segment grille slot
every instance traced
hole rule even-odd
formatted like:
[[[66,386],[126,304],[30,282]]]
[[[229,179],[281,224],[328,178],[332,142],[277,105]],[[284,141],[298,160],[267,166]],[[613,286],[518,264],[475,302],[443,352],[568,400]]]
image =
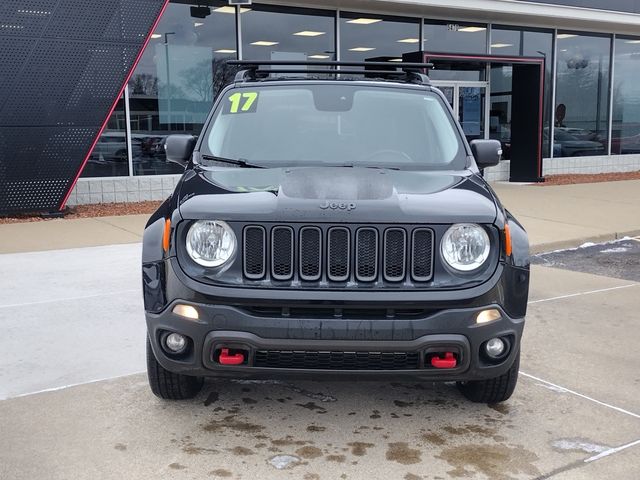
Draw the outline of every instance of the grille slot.
[[[406,252],[406,233],[403,229],[397,228],[388,228],[384,234],[384,279],[390,282],[398,282],[404,280],[405,276]]]
[[[330,351],[296,351],[274,350],[259,350],[255,352],[254,367],[270,368],[336,370],[411,370],[420,368],[418,352],[368,352],[364,351],[354,352]]]
[[[367,282],[376,281],[378,274],[378,247],[377,230],[370,228],[360,228],[356,234],[356,278],[360,281]]]
[[[328,260],[327,258],[328,278],[332,281],[341,282],[345,281],[349,278],[350,268],[350,233],[348,229],[343,227],[334,227],[329,230],[328,235]]]
[[[420,228],[413,231],[412,236],[412,267],[411,274],[414,281],[421,282],[429,281],[432,277],[433,273],[432,269],[434,252],[433,247],[433,232],[429,229]]]
[[[243,267],[245,277],[252,280],[258,280],[263,278],[266,272],[265,262],[266,254],[266,232],[264,228],[259,226],[249,226],[244,229],[244,248]]]
[[[268,224],[260,225],[245,225],[242,230],[242,272],[245,279],[254,282],[292,282],[291,288],[299,287],[304,282],[318,282],[317,288],[337,288],[330,283],[356,282],[363,288],[379,287],[384,282],[400,284],[417,284],[431,281],[434,275],[435,235],[433,228],[426,226],[360,225],[356,224],[326,225],[295,224],[289,225]],[[286,288],[285,284],[273,286]],[[348,285],[355,288],[359,285]]]
[[[300,231],[300,251],[299,255],[300,261],[299,269],[300,279],[307,281],[316,281],[321,278],[322,232],[318,227],[303,227]]]
[[[294,251],[294,233],[292,228],[284,226],[277,226],[272,229],[272,236],[271,269],[272,277],[276,280],[284,281],[289,280],[293,277]]]

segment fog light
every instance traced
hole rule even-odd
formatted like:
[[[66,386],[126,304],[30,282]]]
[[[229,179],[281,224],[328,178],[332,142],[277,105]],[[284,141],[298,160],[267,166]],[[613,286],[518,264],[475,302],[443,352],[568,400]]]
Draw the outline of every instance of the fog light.
[[[198,320],[199,316],[197,309],[195,307],[188,305],[179,304],[174,307],[172,311],[176,314],[189,319]]]
[[[499,338],[493,338],[488,341],[485,345],[485,351],[488,356],[495,359],[501,356],[505,351],[506,346],[504,341]]]
[[[489,310],[484,310],[479,313],[476,318],[476,324],[485,324],[497,320],[501,318],[501,314],[499,310],[495,309],[487,309]]]
[[[183,335],[175,333],[171,333],[165,337],[164,342],[166,348],[172,353],[177,354],[183,352],[186,348],[187,344],[187,340]]]

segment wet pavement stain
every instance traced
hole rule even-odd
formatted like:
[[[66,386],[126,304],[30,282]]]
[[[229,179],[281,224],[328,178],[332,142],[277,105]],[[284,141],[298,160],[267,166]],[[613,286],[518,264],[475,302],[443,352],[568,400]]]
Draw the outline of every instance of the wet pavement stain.
[[[321,477],[317,474],[313,473],[308,473],[303,476],[303,480],[320,480]]]
[[[322,450],[316,447],[310,446],[307,446],[296,449],[295,453],[299,456],[306,459],[312,459],[321,457],[323,454]]]
[[[532,476],[540,475],[539,469],[533,464],[539,459],[536,454],[519,446],[467,444],[445,449],[435,457],[444,460],[455,469],[448,472],[452,477],[463,477],[470,476],[474,473],[481,473],[494,480],[509,480],[511,475],[517,475],[522,474]]]
[[[326,431],[326,427],[314,425],[310,425],[306,427],[306,430],[309,432],[322,432]]]
[[[254,451],[248,448],[240,446],[236,446],[236,447],[227,450],[237,456],[248,456],[253,455],[256,453]]]
[[[187,468],[187,467],[178,463],[172,463],[168,465],[169,468],[175,470],[182,470]]]
[[[406,402],[398,400],[394,400],[394,402],[393,402],[397,407],[404,408],[409,407],[413,405],[413,402]]]
[[[501,414],[506,415],[510,412],[510,409],[508,405],[504,403],[500,403],[496,404],[488,404],[487,406],[492,409]]]
[[[431,433],[431,432],[422,435],[422,439],[427,442],[434,445],[441,446],[445,444],[446,443],[446,439],[442,435],[435,433]]]
[[[266,428],[264,426],[236,420],[234,415],[230,415],[221,420],[211,420],[208,424],[203,427],[206,432],[219,432],[224,429],[235,430],[233,431],[248,433],[257,433],[262,431]]]
[[[209,394],[204,402],[204,406],[207,407],[219,400],[219,393],[214,391],[210,393]]]
[[[472,424],[466,424],[460,427],[445,426],[443,429],[448,433],[454,435],[462,435],[477,434],[489,438],[496,434],[496,429]]]
[[[121,443],[118,443],[114,445],[114,449],[121,451],[125,451],[127,450],[127,446],[126,445]]]
[[[246,398],[242,398],[243,403],[246,404],[254,404],[258,403],[257,400],[254,399],[249,397],[244,397]]]
[[[211,475],[218,477],[224,478],[228,478],[232,476],[232,472],[229,471],[225,469],[216,469],[209,473]]]
[[[372,414],[370,416],[371,419],[377,419],[381,418],[380,412],[377,410],[373,410]]]
[[[320,406],[319,406],[313,402],[309,402],[305,404],[301,404],[297,403],[296,405],[309,410],[315,411],[320,414],[324,414],[328,412],[327,411],[326,409]]]
[[[422,480],[423,477],[411,473],[407,473],[403,478],[405,479],[403,480]]]
[[[345,455],[337,454],[331,454],[333,455],[328,455],[324,458],[328,461],[332,462],[343,463],[347,460]]]
[[[271,442],[274,446],[303,446],[312,442],[303,440],[296,440],[289,435],[285,437],[280,439],[272,439]]]
[[[352,442],[347,444],[351,449],[351,453],[355,456],[362,456],[366,455],[368,447],[369,448],[371,448],[375,446],[374,444],[361,442]]]
[[[200,447],[195,446],[192,442],[182,447],[183,452],[189,455],[195,455],[216,454],[220,452],[218,450]]]
[[[391,461],[406,465],[420,463],[421,459],[421,453],[419,450],[410,448],[406,442],[388,443],[388,449],[386,453],[386,460]]]

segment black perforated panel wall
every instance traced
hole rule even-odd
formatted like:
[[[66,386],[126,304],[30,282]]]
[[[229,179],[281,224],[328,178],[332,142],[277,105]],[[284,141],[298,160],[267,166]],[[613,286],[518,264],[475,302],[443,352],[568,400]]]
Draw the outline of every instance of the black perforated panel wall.
[[[166,0],[0,0],[0,214],[24,211],[51,211],[59,209],[73,184],[92,145],[120,92],[165,4]]]

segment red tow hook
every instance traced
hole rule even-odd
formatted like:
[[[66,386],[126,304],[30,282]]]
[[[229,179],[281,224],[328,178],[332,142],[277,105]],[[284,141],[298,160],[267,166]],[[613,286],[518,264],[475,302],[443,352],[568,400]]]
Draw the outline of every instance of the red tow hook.
[[[436,355],[431,358],[431,365],[436,368],[441,369],[449,369],[457,367],[457,360],[452,352],[445,352],[444,357],[445,358],[441,358]]]
[[[233,355],[229,354],[229,348],[222,348],[218,360],[221,365],[240,365],[244,362],[245,358],[244,354],[240,353],[237,353]]]

